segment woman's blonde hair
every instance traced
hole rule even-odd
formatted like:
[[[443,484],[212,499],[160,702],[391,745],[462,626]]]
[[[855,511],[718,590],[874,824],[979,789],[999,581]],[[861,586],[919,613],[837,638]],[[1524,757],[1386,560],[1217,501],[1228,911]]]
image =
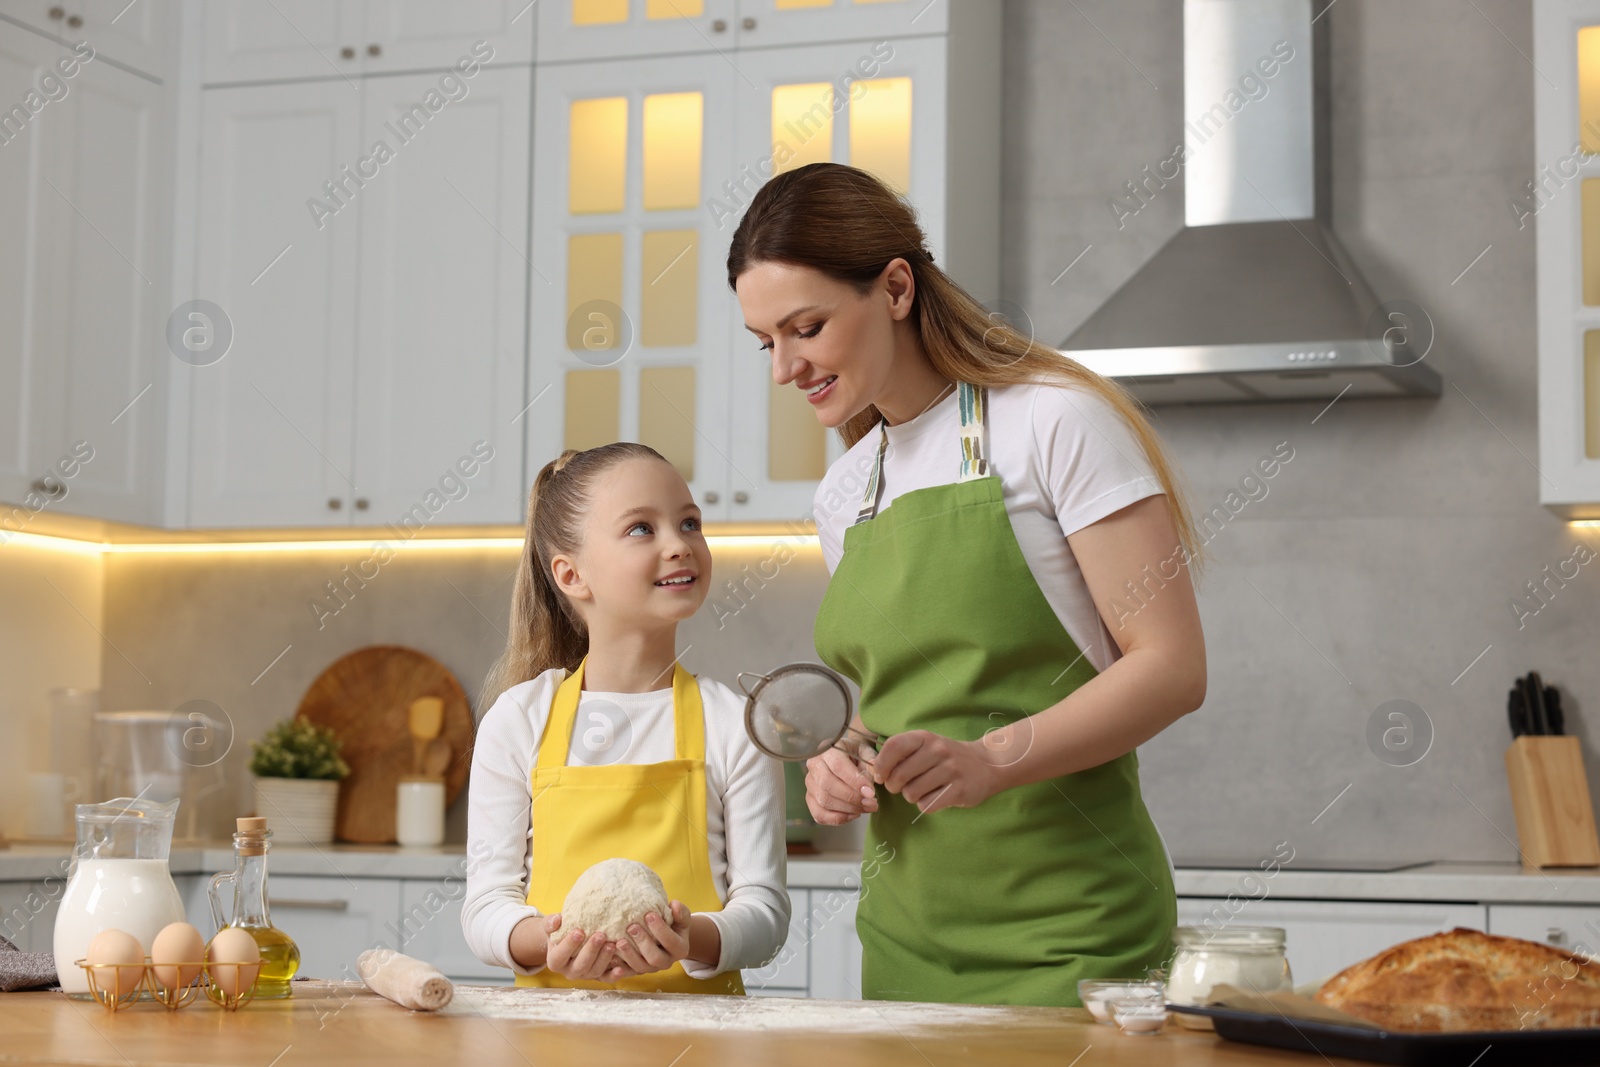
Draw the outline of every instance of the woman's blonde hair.
[[[813,163],[771,178],[756,194],[733,235],[727,259],[728,283],[736,293],[738,277],[757,263],[775,262],[810,268],[866,294],[892,260],[902,258],[909,264],[915,283],[913,324],[933,368],[946,379],[983,387],[1053,381],[1094,392],[1111,405],[1134,433],[1165,490],[1167,510],[1192,570],[1201,560],[1201,541],[1171,463],[1137,401],[1123,387],[1066,356],[1023,335],[993,315],[935,264],[912,208],[872,174],[838,163]],[[838,428],[846,446],[853,446],[882,420],[877,408],[871,405]]]
[[[540,469],[529,494],[525,542],[514,581],[507,645],[487,676],[479,704],[485,711],[504,691],[557,666],[574,671],[589,651],[587,626],[573,604],[554,584],[550,563],[556,554],[574,554],[581,545],[584,520],[592,502],[594,481],[607,470],[628,459],[649,458],[667,462],[655,449],[634,442],[617,442],[581,451],[569,449]]]

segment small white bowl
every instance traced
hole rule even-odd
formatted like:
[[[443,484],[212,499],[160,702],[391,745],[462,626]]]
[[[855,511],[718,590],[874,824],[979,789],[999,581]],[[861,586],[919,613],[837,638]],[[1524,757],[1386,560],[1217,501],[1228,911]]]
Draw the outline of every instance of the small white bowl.
[[[1111,1000],[1131,993],[1160,1002],[1164,1001],[1164,989],[1148,980],[1085,979],[1078,982],[1078,994],[1083,1005],[1098,1022],[1108,1025],[1116,1025],[1112,1015]]]
[[[1149,997],[1142,995],[1114,996],[1108,1002],[1115,1023],[1126,1036],[1146,1036],[1161,1032],[1169,1014],[1161,996]]]

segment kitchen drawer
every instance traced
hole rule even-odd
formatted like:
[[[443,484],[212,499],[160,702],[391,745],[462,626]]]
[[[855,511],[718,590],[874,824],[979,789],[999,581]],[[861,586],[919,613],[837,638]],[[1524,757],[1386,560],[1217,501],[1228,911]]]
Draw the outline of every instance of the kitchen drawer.
[[[1442,903],[1345,902],[1265,899],[1245,899],[1232,915],[1229,925],[1281,926],[1286,932],[1287,954],[1296,984],[1323,980],[1345,968],[1399,942],[1460,926],[1481,930],[1487,927],[1487,910],[1483,905]],[[1230,914],[1223,899],[1203,898],[1178,898],[1179,923],[1191,925],[1209,925],[1218,929]]]
[[[64,879],[56,878],[48,881],[26,882],[0,882],[0,933],[26,952],[52,952],[56,913],[66,885]]]
[[[1600,907],[1552,905],[1490,905],[1488,933],[1546,943],[1564,949],[1592,955],[1600,948]]]
[[[361,952],[370,947],[394,947],[398,937],[400,910],[400,880],[388,879],[268,875],[269,909],[272,923],[293,938],[301,952],[301,963],[296,976],[336,980],[359,980],[354,963]],[[208,877],[197,879],[186,901],[189,920],[207,934],[215,930],[207,899]],[[232,888],[223,887],[225,918],[231,919]]]
[[[764,967],[743,970],[742,975],[747,991],[762,989],[783,990],[779,995],[804,996],[809,984],[811,946],[805,923],[809,907],[811,890],[790,888],[789,892],[791,901],[791,915],[788,938],[773,960]]]
[[[440,880],[405,880],[400,883],[399,917],[395,936],[388,942],[405,954],[431,963],[448,977],[478,983],[487,980],[500,980],[509,984],[514,978],[508,969],[483,963],[468,949],[462,929],[461,917],[465,888],[464,879],[452,875]]]
[[[808,986],[809,996],[822,999],[861,1000],[861,945],[855,928],[859,893],[852,889],[813,889],[804,919],[811,950],[811,971]]]

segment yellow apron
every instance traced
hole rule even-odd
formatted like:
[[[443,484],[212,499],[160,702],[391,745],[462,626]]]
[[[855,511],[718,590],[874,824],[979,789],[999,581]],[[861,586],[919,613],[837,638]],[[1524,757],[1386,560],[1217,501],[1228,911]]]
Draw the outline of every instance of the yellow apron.
[[[716,891],[709,864],[706,802],[704,710],[698,685],[682,665],[675,666],[673,684],[676,759],[658,763],[568,767],[566,763],[582,687],[584,663],[558,686],[531,774],[533,853],[526,903],[546,915],[559,911],[578,876],[591,865],[609,858],[629,858],[650,866],[663,880],[669,899],[680,900],[693,912],[721,911],[723,903]],[[704,980],[688,977],[680,960],[667,970],[614,982],[570,980],[547,969],[515,979],[518,986],[601,989],[744,995],[741,976],[735,969]]]

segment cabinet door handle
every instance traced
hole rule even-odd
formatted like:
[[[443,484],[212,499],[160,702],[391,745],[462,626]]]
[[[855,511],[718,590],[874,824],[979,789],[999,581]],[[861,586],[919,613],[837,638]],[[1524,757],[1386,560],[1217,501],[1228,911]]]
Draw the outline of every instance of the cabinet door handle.
[[[375,57],[381,55],[381,48],[379,44],[375,43],[370,43],[367,48],[367,55]]]
[[[66,487],[64,483],[58,481],[53,484],[44,477],[31,482],[31,489],[36,492],[49,498],[54,499],[64,496],[66,492]]]
[[[357,498],[354,503],[355,508],[358,510],[367,510],[371,504],[367,498]]]
[[[341,48],[340,52],[341,58],[348,60],[354,59],[356,54],[355,49],[349,46],[346,46]]]
[[[713,32],[720,33],[727,31],[727,21],[719,18],[714,20],[712,24]]]
[[[339,912],[349,911],[350,901],[343,899],[325,899],[321,900],[282,898],[270,898],[269,902],[269,908],[295,908],[305,910],[315,910]]]
[[[1566,932],[1564,928],[1551,926],[1547,930],[1547,942],[1553,945],[1559,945],[1564,943],[1566,939]]]
[[[717,504],[720,498],[719,495],[716,491],[708,491],[704,493],[704,500],[709,504]]]
[[[734,498],[735,503],[742,504],[747,503],[749,499],[748,493],[744,491],[735,491]]]
[[[757,22],[755,18],[746,16],[742,20],[741,25],[743,30],[755,30],[757,26]]]
[[[83,19],[77,15],[71,15],[66,20],[66,24],[70,27],[75,29],[81,27],[83,24]]]
[[[49,9],[48,16],[51,20],[60,21],[66,16],[63,8],[57,6]]]
[[[332,497],[327,500],[327,505],[330,510],[339,510],[342,506],[342,500],[336,497]]]

